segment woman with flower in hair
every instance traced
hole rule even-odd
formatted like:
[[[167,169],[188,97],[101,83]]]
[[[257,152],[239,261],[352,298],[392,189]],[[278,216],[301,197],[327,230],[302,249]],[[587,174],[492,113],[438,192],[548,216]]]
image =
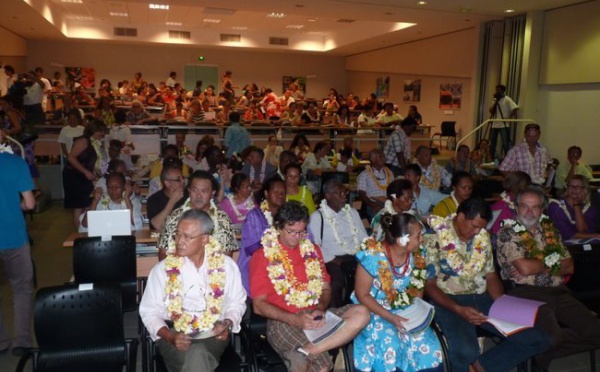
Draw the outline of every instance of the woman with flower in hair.
[[[427,275],[425,265],[425,251],[420,247],[423,240],[421,224],[412,214],[400,213],[393,215],[385,212],[381,217],[381,225],[383,229],[384,237],[382,242],[378,242],[373,238],[366,238],[361,247],[363,250],[355,255],[359,263],[356,273],[355,290],[352,296],[352,301],[366,306],[371,312],[370,322],[354,340],[354,360],[355,368],[362,371],[401,371],[405,372],[426,370],[431,371],[443,371],[441,345],[430,326],[419,332],[405,330],[405,323],[409,320],[398,315],[399,311],[406,309],[422,298]]]
[[[410,213],[417,214],[411,209],[413,205],[414,200],[411,182],[405,179],[399,179],[393,181],[387,186],[386,193],[388,199],[385,203],[383,208],[375,215],[371,221],[372,235],[377,241],[381,241],[384,237],[383,228],[381,224],[381,217],[385,214],[395,215],[399,213]]]
[[[252,255],[261,245],[260,241],[265,230],[272,226],[273,222],[273,217],[286,200],[286,187],[284,182],[277,176],[269,179],[265,182],[257,200],[260,204],[260,208],[253,208],[247,215],[242,227],[242,236],[240,250],[240,254],[237,262],[242,276],[242,282],[247,292],[249,292],[249,286],[248,265]]]

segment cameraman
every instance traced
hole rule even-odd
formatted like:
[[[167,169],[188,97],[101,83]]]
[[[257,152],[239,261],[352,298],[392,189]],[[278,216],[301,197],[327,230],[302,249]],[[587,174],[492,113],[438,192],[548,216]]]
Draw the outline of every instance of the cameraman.
[[[518,105],[509,97],[505,95],[506,90],[506,86],[499,84],[496,87],[496,91],[493,103],[489,110],[491,118],[500,119],[513,119],[517,117]],[[495,159],[500,157],[496,153],[498,133],[501,135],[503,153],[499,154],[505,156],[510,148],[510,122],[493,122],[491,128],[490,141],[492,154]]]

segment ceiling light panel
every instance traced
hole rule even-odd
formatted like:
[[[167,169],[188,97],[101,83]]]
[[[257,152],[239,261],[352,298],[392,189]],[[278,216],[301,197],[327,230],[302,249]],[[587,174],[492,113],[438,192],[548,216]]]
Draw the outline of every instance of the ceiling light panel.
[[[149,9],[158,10],[169,10],[169,5],[167,4],[156,4],[153,3],[149,4]]]
[[[181,26],[184,24],[181,22],[166,22],[166,25],[171,26]]]
[[[84,2],[81,0],[59,0],[63,3],[77,4],[81,4]]]
[[[110,12],[109,15],[113,17],[128,17],[128,13],[122,12]]]
[[[305,26],[303,25],[287,25],[286,28],[291,29],[296,29],[298,30],[303,28]]]
[[[285,13],[281,13],[273,12],[268,14],[267,13],[267,17],[272,18],[276,18],[280,19],[285,17]]]
[[[203,21],[205,23],[217,24],[221,22],[221,20],[219,19],[204,18]]]

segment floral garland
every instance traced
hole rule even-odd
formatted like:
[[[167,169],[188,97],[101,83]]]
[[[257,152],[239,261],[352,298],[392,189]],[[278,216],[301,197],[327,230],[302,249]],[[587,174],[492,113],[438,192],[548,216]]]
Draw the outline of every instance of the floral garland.
[[[291,264],[286,252],[281,246],[278,239],[279,235],[275,228],[271,227],[265,231],[261,240],[265,257],[269,262],[267,268],[269,278],[277,294],[283,297],[286,303],[290,306],[294,306],[301,309],[318,304],[323,288],[323,275],[319,257],[313,245],[308,239],[304,238],[300,241],[299,245],[300,253],[305,264],[308,283],[299,283],[294,274],[294,269]]]
[[[261,166],[261,169],[259,177],[259,182],[262,184],[264,181],[264,179],[266,171],[266,159],[263,159]],[[252,166],[250,166],[250,173],[249,178],[252,184],[254,182],[255,178],[256,169]]]
[[[210,205],[208,213],[212,220],[215,225],[215,229],[219,228],[215,220],[216,215],[217,211],[217,207],[212,198],[210,201]],[[176,247],[176,243],[174,238],[172,235],[169,239],[167,253],[171,254],[175,251]],[[192,208],[191,200],[188,196],[188,199],[184,203],[181,208],[181,215]]]
[[[398,292],[394,285],[394,277],[389,259],[379,261],[379,266],[378,270],[381,289],[385,294],[386,298],[392,309],[402,308],[411,305],[415,297],[419,297],[423,294],[425,283],[427,279],[426,262],[420,252],[413,252],[412,256],[414,264],[414,269],[408,268],[404,275],[411,275],[410,282],[404,291]],[[381,253],[386,256],[386,252],[381,242],[377,242],[373,237],[367,237],[361,244],[361,250],[368,250]],[[410,261],[410,256],[406,258]]]
[[[184,296],[182,279],[180,279],[181,269],[185,261],[184,257],[169,254],[165,260],[165,268],[168,278],[166,286],[165,303],[169,317],[174,323],[175,330],[187,334],[194,334],[206,331],[211,330],[219,319],[222,311],[226,278],[224,266],[224,256],[221,252],[221,246],[214,237],[210,237],[209,241],[205,246],[205,258],[208,263],[208,284],[209,290],[205,293],[206,309],[199,315],[194,315],[184,312],[183,307],[183,298]]]
[[[0,143],[0,153],[5,153],[14,154],[12,147],[8,144],[6,144]]]
[[[273,224],[273,218],[272,214],[270,210],[268,201],[266,199],[262,201],[260,205],[260,208],[266,220],[267,220],[268,226],[272,226]]]
[[[574,221],[567,207],[566,202],[564,199],[558,200],[554,199],[550,199],[550,203],[556,203],[561,209],[569,221],[572,225],[576,225],[576,221]],[[582,210],[582,214],[585,214],[590,207],[592,205],[588,202],[583,206]]]
[[[522,223],[517,220],[507,219],[503,221],[502,226],[508,226],[521,237],[521,245],[525,250],[526,254],[526,258],[540,260],[551,272],[553,276],[561,269],[561,259],[566,257],[566,252],[564,247],[561,243],[559,232],[550,218],[546,215],[542,215],[540,219],[540,225],[542,232],[543,239],[545,244],[543,249],[538,248],[536,240],[526,227]]]
[[[101,206],[102,210],[111,210],[110,205],[112,201],[108,195],[104,194],[101,198],[100,202],[98,204]],[[128,208],[125,201],[125,197],[121,197],[121,201],[119,204],[119,210],[129,209]],[[116,204],[118,203],[113,203]]]
[[[485,229],[481,229],[479,233],[473,238],[473,253],[467,263],[463,258],[456,250],[456,246],[455,239],[457,238],[452,227],[452,222],[456,214],[453,214],[445,218],[437,216],[430,216],[428,222],[437,235],[440,246],[440,250],[446,257],[446,261],[448,265],[458,276],[462,276],[468,278],[473,278],[481,272],[487,260],[487,252],[491,251],[491,244]]]
[[[500,195],[502,201],[507,204],[507,205],[512,211],[516,211],[516,208],[514,203],[511,199],[509,194],[505,191],[503,191]]]
[[[379,189],[385,191],[393,178],[393,175],[390,170],[386,167],[382,168],[385,174],[384,184],[379,183],[379,179],[375,176],[373,169],[371,166],[366,166],[365,170],[366,170],[375,186]]]
[[[323,199],[320,204],[320,207],[323,212],[323,216],[325,220],[328,224],[333,234],[336,241],[337,245],[349,254],[354,254],[356,253],[360,243],[358,238],[358,234],[359,230],[355,225],[350,212],[351,207],[347,203],[342,209],[345,214],[345,218],[351,230],[352,236],[352,247],[347,247],[346,242],[341,239],[339,235],[335,226],[335,221],[337,214],[335,211],[328,206],[326,199]]]
[[[426,169],[417,162],[423,170],[423,176],[420,181],[420,183],[429,188],[433,190],[439,189],[441,182],[441,173],[440,168],[437,164],[435,160],[432,161],[428,168]],[[432,178],[431,180],[429,177],[430,175]]]
[[[229,199],[230,203],[238,221],[242,222],[246,220],[246,215],[243,215],[239,210],[235,202],[233,194],[228,194],[227,197]],[[252,197],[250,195],[243,203],[241,203],[245,205],[247,212],[254,208],[254,202],[252,201]]]

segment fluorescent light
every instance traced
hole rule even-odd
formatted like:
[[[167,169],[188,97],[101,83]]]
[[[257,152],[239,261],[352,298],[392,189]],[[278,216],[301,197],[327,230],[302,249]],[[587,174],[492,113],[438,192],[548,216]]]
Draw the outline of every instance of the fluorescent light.
[[[78,4],[82,4],[82,0],[61,0],[62,3],[67,3]]]
[[[318,20],[315,18],[310,18],[306,21],[311,22],[315,22]]]
[[[69,18],[82,21],[89,21],[93,20],[93,17],[89,16],[74,16]]]
[[[417,4],[420,5],[426,5],[427,3],[427,1],[418,1]]]
[[[305,26],[303,25],[287,25],[286,28],[291,29],[301,29]]]
[[[171,26],[182,26],[182,22],[166,22],[166,25]]]
[[[222,21],[219,19],[214,19],[207,18],[203,19],[203,22],[207,23],[211,23],[216,24],[220,23]]]
[[[109,12],[110,16],[117,17],[128,17],[128,13],[122,12]]]
[[[267,14],[267,17],[274,18],[284,18],[285,16],[285,14],[283,13],[272,12],[272,13]]]
[[[153,3],[149,4],[149,8],[151,9],[160,10],[169,10],[169,5],[165,4],[151,4]]]
[[[249,28],[245,26],[233,26],[232,29],[235,30],[246,30]]]
[[[504,10],[504,13],[513,13],[516,11],[513,9],[508,9]]]

